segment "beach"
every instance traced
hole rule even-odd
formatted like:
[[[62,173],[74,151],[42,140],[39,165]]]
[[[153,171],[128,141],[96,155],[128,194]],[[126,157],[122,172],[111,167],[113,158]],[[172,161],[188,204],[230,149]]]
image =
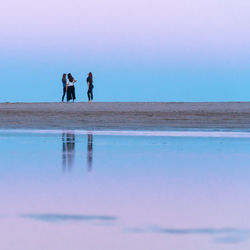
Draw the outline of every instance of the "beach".
[[[83,245],[86,249],[121,250],[151,250],[179,249],[226,250],[235,247],[240,250],[250,248],[250,199],[249,194],[250,162],[249,103],[12,103],[0,104],[0,135],[1,147],[0,170],[1,182],[0,233],[4,236],[0,244],[0,249],[27,250],[66,250],[70,249],[81,250]]]
[[[250,130],[250,102],[244,102],[182,103],[146,103],[118,102],[114,103],[102,102],[94,103],[0,103],[0,129],[20,129],[24,128],[31,129],[72,129],[95,130],[163,130],[186,129],[201,129]]]

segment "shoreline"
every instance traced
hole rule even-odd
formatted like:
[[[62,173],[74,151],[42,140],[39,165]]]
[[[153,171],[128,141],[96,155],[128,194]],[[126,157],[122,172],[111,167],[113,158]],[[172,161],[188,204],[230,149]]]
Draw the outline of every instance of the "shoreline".
[[[194,130],[250,131],[250,102],[200,102],[194,103],[190,102],[186,103],[180,102],[173,103],[153,102],[141,103],[129,102],[117,102],[113,103],[105,102],[84,103],[79,102],[75,103],[60,103],[0,103],[0,129],[43,129],[90,130],[123,130],[160,131],[181,130],[185,129]]]
[[[230,131],[191,131],[187,130],[177,131],[129,131],[119,130],[121,131],[107,130],[103,131],[97,130],[93,131],[85,130],[48,130],[26,129],[0,129],[0,135],[16,134],[23,135],[29,134],[38,135],[58,135],[65,134],[86,135],[109,136],[128,136],[149,137],[147,136],[154,137],[177,137],[200,138],[225,138],[250,139],[250,131],[246,132],[240,131],[242,132]]]

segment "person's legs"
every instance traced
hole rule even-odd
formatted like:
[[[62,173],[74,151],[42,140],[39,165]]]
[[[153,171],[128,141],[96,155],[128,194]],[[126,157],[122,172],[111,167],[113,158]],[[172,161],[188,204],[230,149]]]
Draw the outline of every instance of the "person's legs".
[[[66,92],[66,87],[64,87],[63,90],[62,103],[64,100],[64,99]]]
[[[91,89],[90,94],[91,101],[93,101],[93,91]]]
[[[89,89],[87,93],[88,97],[88,101],[92,100],[91,99],[90,95],[90,91]]]
[[[71,99],[71,87],[68,87],[67,94],[67,101],[68,103]]]
[[[76,87],[72,86],[72,96],[73,102],[76,98],[75,93],[75,88]]]

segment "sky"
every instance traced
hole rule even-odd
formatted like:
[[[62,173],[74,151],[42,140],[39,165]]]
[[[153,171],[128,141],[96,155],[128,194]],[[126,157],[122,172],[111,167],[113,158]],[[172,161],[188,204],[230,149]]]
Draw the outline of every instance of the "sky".
[[[74,0],[70,1],[62,0],[10,0],[1,2],[0,29],[1,33],[0,46],[0,70],[2,74],[2,91],[0,91],[0,102],[37,102],[60,101],[62,93],[61,77],[63,73],[71,73],[78,81],[76,85],[76,93],[77,101],[87,101],[87,86],[86,81],[87,73],[91,71],[94,77],[94,101],[250,101],[250,18],[249,14],[250,2],[246,0],[184,0],[180,1],[160,0],[128,0],[124,1],[106,0]]]

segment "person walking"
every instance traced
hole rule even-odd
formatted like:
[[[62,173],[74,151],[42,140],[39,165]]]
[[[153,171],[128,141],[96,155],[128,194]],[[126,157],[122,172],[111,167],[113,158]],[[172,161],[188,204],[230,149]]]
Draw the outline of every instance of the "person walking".
[[[91,72],[89,72],[88,76],[86,82],[87,80],[88,89],[87,93],[88,97],[88,101],[91,102],[93,102],[93,87],[94,89],[93,80],[93,76]]]
[[[62,77],[63,90],[62,101],[63,102],[64,102],[64,98],[66,93],[66,86],[67,82],[66,75],[65,72]]]
[[[78,81],[76,80],[72,77],[71,73],[69,73],[68,75],[67,86],[66,84],[67,98],[67,102],[68,102],[72,99],[74,103],[75,98],[76,100],[75,93],[75,88],[74,84]]]

